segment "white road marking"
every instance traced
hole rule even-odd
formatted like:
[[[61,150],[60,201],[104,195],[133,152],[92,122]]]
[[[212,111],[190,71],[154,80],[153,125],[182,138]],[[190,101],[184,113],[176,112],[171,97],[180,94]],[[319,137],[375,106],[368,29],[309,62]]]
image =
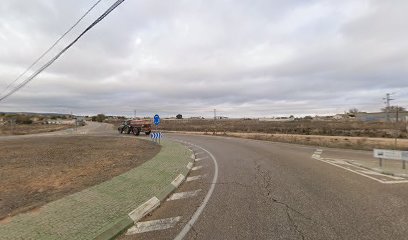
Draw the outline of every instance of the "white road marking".
[[[126,235],[130,235],[147,232],[153,231],[162,230],[174,227],[179,221],[182,218],[179,216],[177,217],[162,219],[136,223],[136,225],[128,229]]]
[[[181,231],[174,239],[177,240],[182,240],[187,234],[191,229],[201,214],[208,203],[213,193],[218,177],[218,164],[216,159],[213,155],[212,153],[205,149],[194,144],[189,144],[191,145],[201,149],[209,155],[213,161],[214,165],[214,174],[210,188],[205,197],[203,201],[190,220],[184,227]]]
[[[205,152],[198,152],[194,155],[198,155],[205,154]]]
[[[209,156],[204,157],[195,159],[195,162],[201,161],[209,158],[208,157]]]
[[[195,171],[201,169],[203,166],[197,166],[195,167],[194,167],[190,170]]]
[[[341,166],[337,164],[333,163],[329,161],[324,160],[320,158],[313,158],[319,161],[326,162],[324,163],[330,164],[337,167],[344,169],[357,174],[368,178],[384,184],[389,184],[404,183],[408,183],[408,180],[402,181],[384,181],[373,177],[366,174],[362,173],[358,171],[353,170],[349,168]]]
[[[175,200],[188,198],[197,196],[198,194],[201,190],[202,189],[198,189],[198,190],[186,192],[175,193],[170,196],[166,201],[170,201]]]
[[[380,176],[384,176],[385,175],[378,172],[367,170],[358,170],[361,172],[367,174]],[[404,180],[404,178],[390,175],[387,175],[388,178],[391,178],[397,180]],[[386,178],[385,180],[387,180]]]
[[[198,176],[187,177],[186,182],[188,182],[198,180],[206,177],[208,175],[196,175]]]

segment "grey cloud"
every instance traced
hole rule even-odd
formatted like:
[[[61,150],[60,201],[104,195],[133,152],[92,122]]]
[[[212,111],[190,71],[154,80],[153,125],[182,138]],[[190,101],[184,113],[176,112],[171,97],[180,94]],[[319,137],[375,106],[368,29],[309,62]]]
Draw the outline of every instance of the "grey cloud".
[[[324,0],[304,1],[295,0],[255,1],[156,1],[126,1],[52,66],[29,85],[0,105],[1,109],[21,111],[67,111],[72,108],[81,113],[96,113],[100,112],[132,115],[134,107],[146,115],[155,112],[171,115],[180,112],[186,115],[210,115],[213,108],[228,116],[264,116],[294,114],[325,114],[342,112],[355,106],[363,110],[372,111],[382,108],[382,98],[385,93],[394,91],[398,93],[398,105],[408,105],[407,89],[408,47],[406,32],[408,4],[403,1],[328,1]],[[89,1],[15,1],[7,0],[0,7],[0,91],[86,10],[93,3]],[[105,0],[80,27],[81,29],[104,10],[114,0]],[[66,40],[62,46],[79,33],[78,29]]]

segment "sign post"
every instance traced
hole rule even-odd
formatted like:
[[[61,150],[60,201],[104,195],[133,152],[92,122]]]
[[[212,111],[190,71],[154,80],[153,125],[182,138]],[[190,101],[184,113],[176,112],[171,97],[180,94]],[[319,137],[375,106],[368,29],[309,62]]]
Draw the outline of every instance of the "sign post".
[[[401,160],[402,162],[402,169],[406,169],[406,161],[408,161],[408,151],[389,150],[381,149],[374,149],[374,151],[373,153],[375,158],[379,158],[379,164],[381,168],[382,166],[382,160],[384,159]]]

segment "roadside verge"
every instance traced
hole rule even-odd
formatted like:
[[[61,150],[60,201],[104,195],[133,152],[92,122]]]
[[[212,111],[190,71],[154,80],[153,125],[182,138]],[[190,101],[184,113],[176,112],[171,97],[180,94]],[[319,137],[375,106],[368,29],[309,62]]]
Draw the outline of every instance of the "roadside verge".
[[[7,221],[0,224],[0,235],[2,239],[109,239],[114,237],[132,224],[138,218],[143,217],[143,211],[150,209],[166,197],[183,181],[189,170],[186,165],[193,161],[191,151],[179,143],[168,141],[163,141],[161,151],[153,158],[140,166],[110,180],[100,184],[50,203],[32,212],[18,215]]]
[[[199,132],[177,131],[163,131],[170,133],[217,136],[233,137],[267,141],[288,143],[295,144],[310,145],[315,146],[335,148],[339,148],[361,150],[372,150],[373,148],[388,149],[399,149],[404,150],[408,148],[408,139],[397,139],[397,141],[392,138],[377,138],[359,137],[337,136],[309,135],[282,134],[260,133],[255,133],[223,132],[216,132],[215,134],[212,132]]]

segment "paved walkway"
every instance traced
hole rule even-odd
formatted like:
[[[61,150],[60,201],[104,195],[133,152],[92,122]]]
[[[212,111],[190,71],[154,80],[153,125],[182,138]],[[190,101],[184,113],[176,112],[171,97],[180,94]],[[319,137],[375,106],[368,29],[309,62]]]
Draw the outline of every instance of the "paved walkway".
[[[154,195],[158,195],[181,171],[188,164],[191,153],[183,145],[170,141],[162,141],[162,151],[152,159],[138,167],[129,171],[106,182],[47,204],[39,209],[30,213],[21,214],[14,217],[7,223],[0,224],[0,239],[92,239],[104,230],[111,224],[127,214]]]

